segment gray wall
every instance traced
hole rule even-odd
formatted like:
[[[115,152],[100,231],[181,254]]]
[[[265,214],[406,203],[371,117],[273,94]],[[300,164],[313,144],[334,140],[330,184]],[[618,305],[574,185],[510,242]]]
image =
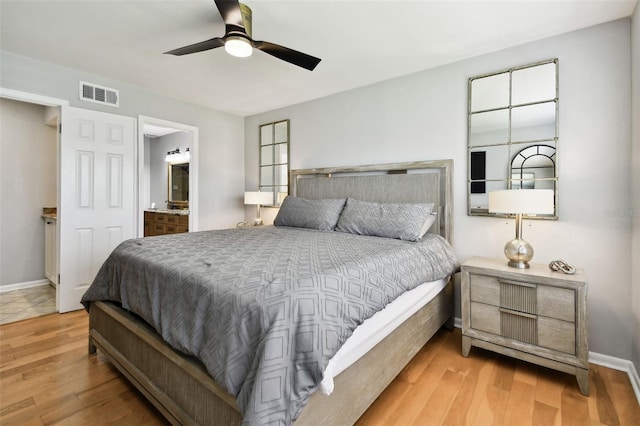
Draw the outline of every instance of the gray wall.
[[[44,268],[44,222],[41,216],[43,207],[56,207],[56,201],[56,153],[57,135],[56,128],[45,125],[45,107],[6,99],[0,99],[0,107],[2,122],[0,129],[0,198],[3,202],[0,206],[0,285],[18,284],[45,279]]]
[[[5,52],[0,52],[0,87],[68,100],[71,106],[133,117],[141,115],[162,119],[197,127],[199,135],[199,230],[232,227],[244,217],[242,198],[244,187],[244,139],[243,118],[213,110],[200,106],[165,97],[161,95],[98,76]],[[120,90],[120,107],[116,108],[78,100],[78,80],[90,82]]]
[[[631,218],[616,213],[631,209],[631,112],[630,19],[625,19],[485,55],[305,103],[249,117],[245,121],[245,150],[246,188],[256,188],[258,181],[257,125],[281,119],[291,119],[291,169],[450,158],[454,160],[454,202],[453,245],[461,261],[476,255],[503,257],[503,244],[514,235],[513,221],[495,218],[471,217],[466,215],[466,122],[468,77],[557,57],[560,71],[559,221],[525,221],[524,236],[536,250],[534,261],[543,264],[559,257],[586,269],[589,277],[590,350],[631,360],[632,348],[631,267]]]
[[[632,58],[632,155],[632,216],[633,220],[632,227],[632,277],[631,281],[632,291],[633,326],[634,333],[633,340],[633,355],[632,360],[637,371],[640,371],[640,2],[636,7],[632,19],[632,48],[631,52]]]

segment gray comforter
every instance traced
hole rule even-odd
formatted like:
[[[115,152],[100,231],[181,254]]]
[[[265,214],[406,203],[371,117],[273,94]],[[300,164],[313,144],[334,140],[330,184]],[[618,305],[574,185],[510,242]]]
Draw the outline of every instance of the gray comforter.
[[[451,275],[458,266],[450,245],[439,236],[429,235],[419,242],[410,242],[342,233],[283,227],[259,227],[163,236],[125,241],[109,256],[81,301],[88,309],[91,301],[103,300],[114,301],[145,319],[174,348],[201,360],[213,378],[237,398],[245,424],[292,424],[321,381],[328,362],[358,325],[406,291],[422,283]]]

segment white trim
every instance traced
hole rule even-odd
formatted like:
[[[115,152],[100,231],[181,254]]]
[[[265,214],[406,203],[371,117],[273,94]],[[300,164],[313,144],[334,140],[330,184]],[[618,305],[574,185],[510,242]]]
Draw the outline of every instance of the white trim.
[[[138,236],[142,238],[144,229],[144,211],[145,195],[142,189],[142,185],[144,177],[144,123],[190,132],[192,136],[190,150],[191,155],[190,164],[190,175],[196,178],[189,181],[190,187],[189,192],[190,196],[189,203],[189,232],[193,232],[198,230],[198,201],[199,197],[198,180],[199,148],[198,150],[199,132],[198,127],[147,116],[138,115],[138,189]]]
[[[640,378],[634,365],[631,361],[602,354],[593,352],[589,352],[589,363],[609,368],[620,371],[626,372],[628,376],[635,395],[638,402],[640,405]],[[454,326],[460,329],[462,324],[461,318],[454,317]]]
[[[36,287],[48,285],[53,285],[48,279],[42,279],[33,281],[18,283],[0,286],[0,293]]]
[[[8,89],[0,87],[0,97],[21,101],[33,103],[42,105],[58,107],[56,106],[68,106],[69,102],[66,100],[40,95],[32,93],[24,92],[12,89]]]
[[[462,322],[461,318],[457,317],[454,317],[454,327],[462,329]]]
[[[589,362],[593,364],[602,366],[621,371],[626,372],[628,376],[638,402],[640,405],[640,379],[634,365],[631,361],[602,354],[599,353],[589,352]]]

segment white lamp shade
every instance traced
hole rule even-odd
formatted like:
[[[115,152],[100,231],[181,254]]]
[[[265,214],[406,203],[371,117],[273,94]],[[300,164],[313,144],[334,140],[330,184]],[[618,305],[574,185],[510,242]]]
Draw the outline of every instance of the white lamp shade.
[[[271,192],[249,191],[244,193],[244,203],[247,205],[268,205],[273,204],[273,193]]]
[[[550,189],[519,189],[517,190],[502,190],[489,192],[489,213],[518,214],[554,214],[554,191]]]

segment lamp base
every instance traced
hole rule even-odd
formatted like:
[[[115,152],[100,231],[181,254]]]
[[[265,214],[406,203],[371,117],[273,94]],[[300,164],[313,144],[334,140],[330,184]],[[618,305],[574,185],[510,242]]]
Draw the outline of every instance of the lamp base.
[[[504,250],[505,256],[509,259],[508,266],[520,269],[525,269],[530,267],[528,262],[533,258],[534,251],[531,245],[523,239],[517,238],[506,243]]]
[[[508,264],[508,266],[520,269],[523,269],[530,268],[530,265],[526,262],[521,262],[509,261]]]
[[[253,222],[254,227],[255,226],[259,226],[263,225],[263,220],[260,218],[255,218]]]

